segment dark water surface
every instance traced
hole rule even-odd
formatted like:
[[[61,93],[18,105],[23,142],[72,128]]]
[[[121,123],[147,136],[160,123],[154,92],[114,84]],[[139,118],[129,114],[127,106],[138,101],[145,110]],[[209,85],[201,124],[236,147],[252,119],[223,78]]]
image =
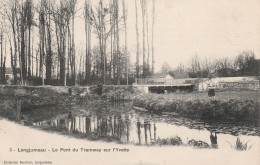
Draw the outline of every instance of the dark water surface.
[[[199,141],[203,141],[211,146],[216,142],[219,149],[231,148],[231,145],[234,145],[238,136],[244,143],[248,141],[248,147],[252,146],[251,150],[258,148],[258,146],[260,140],[259,133],[259,127],[241,123],[237,123],[203,122],[199,120],[193,120],[185,118],[168,115],[163,115],[151,114],[147,112],[143,112],[133,109],[131,103],[119,104],[103,104],[90,107],[77,107],[75,106],[67,107],[70,111],[67,113],[58,114],[47,120],[37,121],[29,120],[34,121],[29,124],[47,130],[52,130],[83,138],[97,140],[114,141],[125,144],[146,145],[153,145],[160,140],[179,136],[184,146],[192,139]],[[42,109],[40,113],[48,113],[48,109]],[[215,142],[210,137],[212,130],[214,139],[215,138]],[[216,137],[215,136],[215,132],[217,132]]]

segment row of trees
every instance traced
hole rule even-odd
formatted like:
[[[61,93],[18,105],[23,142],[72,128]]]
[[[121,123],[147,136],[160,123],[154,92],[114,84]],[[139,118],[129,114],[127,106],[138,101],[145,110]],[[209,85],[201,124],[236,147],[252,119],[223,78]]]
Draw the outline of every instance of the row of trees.
[[[137,43],[136,56],[136,78],[143,77],[143,78],[149,76],[154,73],[154,62],[155,64],[154,57],[154,34],[155,14],[155,0],[152,0],[152,18],[151,29],[151,33],[149,33],[149,21],[148,16],[149,14],[147,8],[147,1],[145,0],[140,0],[141,4],[142,22],[142,42],[143,40],[142,49],[143,63],[141,67],[140,62],[140,51],[139,34],[138,23],[139,25],[138,18],[138,11],[137,0],[135,0],[136,20],[136,39]],[[149,36],[151,36],[151,40],[150,42]],[[140,72],[142,72],[142,76],[141,76]]]
[[[135,77],[145,77],[150,75],[154,70],[154,52],[153,39],[155,7],[155,0],[152,1],[151,15],[148,14],[147,0],[135,0],[136,18],[136,29],[137,45],[136,58],[137,60],[135,70],[131,70],[134,66],[130,61],[130,53],[128,52],[127,33],[128,3],[124,0],[99,0],[98,2],[89,0],[85,0],[84,5],[80,7],[78,0],[62,0],[58,1],[46,0],[39,0],[38,4],[31,0],[7,0],[1,2],[0,14],[1,20],[0,30],[1,42],[1,73],[1,83],[5,83],[5,72],[6,58],[10,58],[13,76],[13,84],[26,84],[32,82],[39,84],[56,84],[63,85],[88,84],[99,82],[106,84],[127,84]],[[84,18],[80,18],[85,22],[85,46],[76,45],[75,40],[75,19],[83,14]],[[143,45],[139,44],[139,10],[142,11],[142,36]],[[143,58],[143,65],[140,65],[141,51]],[[151,32],[152,39],[149,38],[149,29],[152,29]],[[148,20],[153,22],[149,24]],[[152,19],[148,18],[152,15]],[[148,28],[150,24],[152,28]],[[143,50],[139,50],[142,46]],[[3,53],[3,46],[5,50]]]
[[[260,60],[255,58],[255,56],[254,52],[250,51],[243,51],[237,56],[233,59],[226,57],[216,59],[215,58],[213,62],[208,58],[203,59],[205,60],[201,60],[198,55],[194,55],[190,61],[190,65],[186,67],[182,64],[178,65],[176,68],[172,69],[167,63],[163,64],[163,68],[162,66],[161,71],[163,73],[167,73],[175,77],[176,78],[204,78],[216,76],[219,77],[225,77],[248,76],[260,76]]]

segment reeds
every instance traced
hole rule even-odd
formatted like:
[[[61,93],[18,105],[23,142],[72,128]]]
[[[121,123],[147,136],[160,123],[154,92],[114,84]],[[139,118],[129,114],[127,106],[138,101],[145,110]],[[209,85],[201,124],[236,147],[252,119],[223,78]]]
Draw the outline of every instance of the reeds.
[[[246,151],[251,149],[252,145],[248,146],[248,143],[250,140],[245,143],[241,141],[239,137],[237,137],[237,139],[235,143],[234,144],[234,145],[227,141],[225,142],[228,142],[230,144],[231,148],[239,151]]]

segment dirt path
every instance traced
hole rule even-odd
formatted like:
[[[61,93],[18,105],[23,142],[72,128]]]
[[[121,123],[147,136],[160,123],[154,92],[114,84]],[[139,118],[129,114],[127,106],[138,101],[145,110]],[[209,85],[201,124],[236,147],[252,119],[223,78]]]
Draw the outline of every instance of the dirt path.
[[[255,144],[259,146],[259,148],[257,152],[250,151],[242,152],[230,150],[225,151],[205,149],[194,149],[190,147],[143,147],[128,145],[123,145],[112,143],[95,142],[71,138],[53,133],[49,133],[19,125],[13,122],[0,118],[0,164],[11,164],[5,161],[18,161],[18,165],[22,161],[28,161],[27,165],[31,160],[34,165],[36,161],[48,161],[55,165],[91,165],[102,164],[111,165],[109,164],[118,165],[116,164],[125,165],[155,165],[159,164],[166,165],[178,164],[185,165],[194,164],[207,165],[216,164],[256,165],[260,164],[260,144]],[[29,153],[25,152],[18,152],[18,147],[20,150],[29,148],[36,149],[45,149],[47,152],[33,152]],[[101,149],[101,152],[81,152],[80,148],[89,149]],[[113,148],[128,149],[130,152],[113,152]],[[60,148],[70,148],[71,152],[60,152]],[[79,152],[72,152],[73,148],[79,149]],[[103,149],[111,149],[111,152],[104,152]],[[52,149],[58,149],[58,152],[53,152]],[[10,147],[11,149],[16,151],[9,152]]]

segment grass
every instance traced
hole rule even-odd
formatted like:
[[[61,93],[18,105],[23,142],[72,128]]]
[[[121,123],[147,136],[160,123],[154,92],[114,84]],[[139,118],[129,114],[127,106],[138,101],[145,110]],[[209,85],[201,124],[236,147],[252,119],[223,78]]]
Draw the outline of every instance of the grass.
[[[252,91],[221,91],[217,92],[216,90],[216,100],[228,100],[232,99],[245,100],[250,100],[259,101],[260,95],[260,90],[254,91],[250,90]],[[190,101],[199,100],[208,101],[209,99],[207,92],[196,92],[192,93],[183,93],[175,94],[177,93],[163,94],[155,94],[153,93],[148,95],[151,95],[155,97],[163,98],[164,99],[166,98],[176,100],[181,100]]]
[[[135,106],[144,108],[151,112],[157,113],[168,112],[173,112],[181,116],[188,117],[194,117],[203,119],[228,120],[242,121],[241,120],[259,122],[259,117],[260,103],[258,99],[259,91],[234,91],[228,92],[226,91],[217,93],[217,99],[212,102],[208,99],[207,93],[200,93],[178,94],[167,94],[163,95],[155,94],[144,94],[136,96],[133,100],[133,105]]]

